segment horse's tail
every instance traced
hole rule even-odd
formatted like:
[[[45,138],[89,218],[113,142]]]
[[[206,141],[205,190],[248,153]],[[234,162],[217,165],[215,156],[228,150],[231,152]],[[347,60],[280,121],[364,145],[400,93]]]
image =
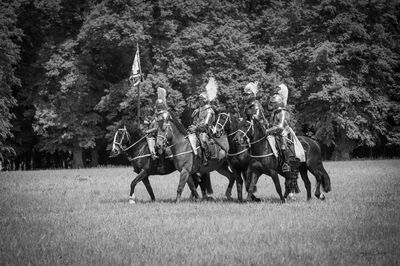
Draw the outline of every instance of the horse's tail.
[[[314,140],[308,137],[302,136],[300,136],[299,139],[303,146],[306,152],[307,162],[308,167],[312,167],[314,172],[320,177],[323,190],[327,192],[331,191],[331,185],[330,178],[324,167],[322,163],[322,157],[321,148],[317,141]]]

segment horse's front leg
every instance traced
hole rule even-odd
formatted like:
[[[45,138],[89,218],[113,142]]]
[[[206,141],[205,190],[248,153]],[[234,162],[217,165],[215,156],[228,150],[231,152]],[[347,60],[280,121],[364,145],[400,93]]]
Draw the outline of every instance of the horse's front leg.
[[[136,185],[141,181],[147,178],[148,178],[148,174],[146,170],[144,169],[142,169],[136,177],[131,183],[131,187],[129,201],[130,204],[134,204],[136,203],[135,198],[134,192],[135,188]],[[154,198],[154,195],[153,196]]]
[[[231,198],[233,184],[235,180],[235,176],[234,175],[229,169],[227,164],[223,164],[217,171],[219,173],[224,176],[228,178],[229,182],[228,186],[226,190],[225,194],[228,200],[232,200],[232,196]],[[241,193],[240,195],[238,193],[238,198],[240,197],[240,201],[242,197]]]
[[[184,187],[186,184],[190,176],[189,171],[187,171],[184,167],[180,173],[180,179],[177,191],[176,201],[177,203],[181,201],[181,197]],[[198,196],[197,192],[194,188],[194,184],[192,179],[191,182],[192,188],[190,188],[192,192],[195,191],[194,196]]]
[[[249,169],[247,173],[247,178],[250,178],[250,182],[249,186],[248,191],[247,201],[260,201],[258,200],[260,199],[256,200],[257,198],[252,194],[255,192],[256,184],[261,174],[256,171],[252,171]]]
[[[155,197],[153,192],[148,176],[146,179],[145,177],[142,181],[144,184],[151,198],[151,201],[155,201]]]
[[[273,181],[277,192],[280,198],[282,204],[286,202],[286,193],[285,191],[285,197],[282,193],[282,191],[279,179],[278,173],[275,171],[270,171],[270,175]]]

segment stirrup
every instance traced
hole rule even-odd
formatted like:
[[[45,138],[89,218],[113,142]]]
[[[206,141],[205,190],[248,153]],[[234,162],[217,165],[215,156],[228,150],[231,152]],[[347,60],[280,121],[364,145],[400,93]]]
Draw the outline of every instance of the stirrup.
[[[283,162],[282,168],[282,172],[290,172],[290,168],[289,164],[285,162],[284,164]]]

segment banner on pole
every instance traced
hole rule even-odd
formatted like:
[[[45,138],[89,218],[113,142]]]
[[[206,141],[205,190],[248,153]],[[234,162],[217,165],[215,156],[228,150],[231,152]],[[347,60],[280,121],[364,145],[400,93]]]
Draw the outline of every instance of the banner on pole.
[[[134,86],[140,85],[138,84],[142,81],[143,81],[142,73],[141,69],[140,60],[139,47],[137,44],[137,48],[133,63],[131,73],[130,79],[133,85]]]

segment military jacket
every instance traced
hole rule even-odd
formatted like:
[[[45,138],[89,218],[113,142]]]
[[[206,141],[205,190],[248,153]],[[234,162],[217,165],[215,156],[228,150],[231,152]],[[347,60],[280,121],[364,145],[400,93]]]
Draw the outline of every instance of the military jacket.
[[[215,113],[211,106],[209,105],[205,105],[195,110],[193,114],[193,124],[197,126],[204,126],[206,127],[213,126],[213,125],[215,121]]]
[[[274,127],[278,128],[282,130],[289,126],[290,120],[290,114],[285,108],[279,107],[273,111],[271,115],[270,122],[271,126]]]
[[[263,121],[264,119],[263,109],[261,103],[257,100],[252,100],[246,107],[246,116],[248,120],[256,119],[260,121]]]

